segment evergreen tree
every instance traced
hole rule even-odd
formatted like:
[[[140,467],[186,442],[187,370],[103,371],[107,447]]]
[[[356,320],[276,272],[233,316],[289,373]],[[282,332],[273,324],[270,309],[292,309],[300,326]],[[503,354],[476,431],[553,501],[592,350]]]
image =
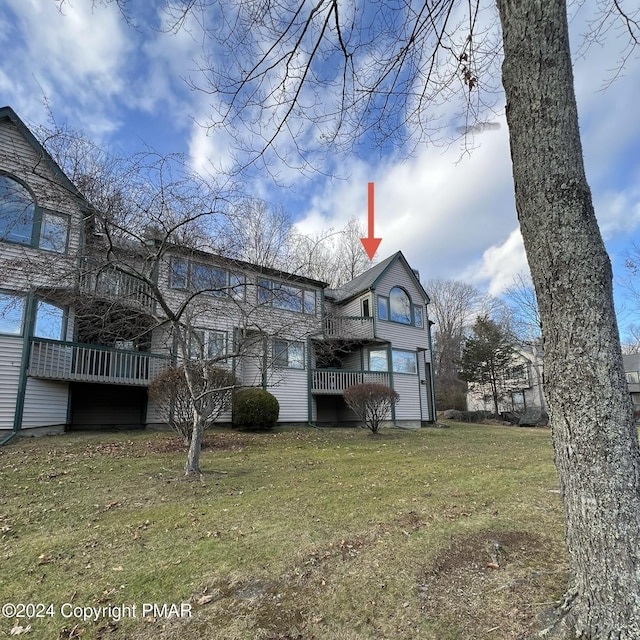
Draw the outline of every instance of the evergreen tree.
[[[460,368],[459,378],[463,380],[483,385],[490,384],[495,414],[499,416],[500,381],[505,377],[506,371],[512,361],[513,347],[508,333],[501,328],[496,322],[485,316],[476,318],[473,328],[473,335],[465,339],[461,358],[459,362]]]

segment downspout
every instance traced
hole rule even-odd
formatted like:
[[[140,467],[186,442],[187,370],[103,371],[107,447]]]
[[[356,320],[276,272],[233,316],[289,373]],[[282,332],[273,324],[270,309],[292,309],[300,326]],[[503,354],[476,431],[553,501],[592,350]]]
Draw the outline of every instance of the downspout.
[[[268,380],[267,378],[268,356],[268,338],[265,336],[263,336],[263,347],[262,370],[262,386],[263,390],[267,391],[267,384]]]
[[[307,359],[307,397],[308,419],[308,424],[312,426],[313,420],[313,413],[312,390],[312,370],[311,366],[312,362],[311,353],[311,338],[308,334],[306,339]]]
[[[27,376],[31,346],[31,339],[33,331],[35,317],[35,299],[33,293],[29,293],[25,307],[25,319],[23,329],[23,342],[18,387],[16,397],[16,401],[13,426],[12,431],[0,441],[0,446],[3,446],[17,436],[19,429],[21,431],[27,381]]]

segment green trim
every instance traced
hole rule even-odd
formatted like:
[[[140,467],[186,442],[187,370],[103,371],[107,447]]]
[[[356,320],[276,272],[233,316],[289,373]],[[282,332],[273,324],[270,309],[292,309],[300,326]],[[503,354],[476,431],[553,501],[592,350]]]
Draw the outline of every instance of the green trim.
[[[23,337],[23,344],[18,386],[14,416],[13,432],[16,433],[22,428],[22,423],[25,401],[28,369],[32,336],[35,323],[35,297],[33,293],[30,293],[27,298],[25,307]]]
[[[313,408],[312,389],[311,346],[311,339],[308,335],[306,339],[307,345],[307,354],[306,352],[307,360],[307,398],[308,418],[308,422],[310,425],[313,421]]]
[[[391,342],[387,342],[388,360],[388,369],[390,388],[395,389],[394,381],[393,362],[393,351]],[[391,407],[391,415],[392,421],[394,426],[397,426],[396,419],[395,402]]]
[[[267,382],[268,382],[267,378],[268,356],[268,339],[265,335],[263,338],[263,355],[262,380],[262,386],[263,390],[267,391]]]
[[[78,189],[65,174],[60,167],[10,106],[0,107],[0,120],[9,120],[15,125],[18,131],[30,145],[38,155],[42,157],[51,170],[61,182],[61,186],[70,192],[81,201],[81,205],[84,210],[89,210],[90,207]]]

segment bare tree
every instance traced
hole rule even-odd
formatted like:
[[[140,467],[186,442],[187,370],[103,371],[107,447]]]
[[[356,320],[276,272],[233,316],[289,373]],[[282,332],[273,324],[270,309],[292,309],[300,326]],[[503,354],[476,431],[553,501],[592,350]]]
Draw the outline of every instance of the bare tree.
[[[274,207],[262,200],[255,198],[246,198],[234,207],[233,214],[226,219],[224,225],[220,230],[220,234],[226,238],[226,255],[267,267],[285,269],[290,260],[290,256],[292,241],[292,224],[288,216],[282,207]]]
[[[598,228],[584,171],[571,64],[565,0],[496,0],[501,26],[503,60],[502,81],[506,97],[517,212],[540,311],[546,361],[545,386],[563,500],[572,579],[555,633],[590,639],[623,640],[640,637],[640,451],[623,369],[619,336],[613,306],[611,266]],[[434,103],[443,105],[457,95],[466,133],[481,125],[486,113],[479,90],[491,84],[490,65],[498,59],[492,38],[500,37],[486,22],[479,2],[390,3],[345,6],[335,0],[320,0],[314,3],[262,2],[223,3],[212,0],[167,5],[177,29],[195,12],[210,46],[201,87],[216,96],[211,125],[221,124],[252,133],[238,136],[254,161],[261,159],[269,171],[274,152],[290,166],[306,169],[315,157],[303,141],[325,139],[332,147],[383,140],[401,145],[433,138],[441,123],[428,114]],[[624,13],[621,0],[600,3],[599,30],[619,21],[633,46],[640,40],[640,25],[635,7]],[[220,53],[226,55],[224,68],[219,63]]]
[[[530,278],[526,274],[520,273],[514,277],[513,282],[502,294],[508,306],[510,315],[510,325],[515,337],[520,344],[538,343],[541,338],[541,324],[535,291]]]
[[[180,364],[190,408],[189,449],[185,466],[186,476],[199,475],[202,435],[230,384],[215,373],[219,368],[232,369],[236,360],[254,358],[261,382],[274,374],[273,359],[263,357],[265,342],[285,335],[288,340],[299,340],[307,335],[318,311],[314,292],[288,286],[289,274],[210,254],[211,248],[229,246],[229,236],[219,232],[233,218],[236,193],[233,187],[193,173],[180,155],[164,156],[151,152],[124,159],[111,159],[77,134],[65,130],[58,138],[55,129],[42,138],[64,169],[68,168],[104,210],[90,204],[62,174],[52,179],[52,191],[82,201],[86,214],[74,236],[83,239],[68,252],[34,252],[16,245],[0,265],[0,279],[10,278],[14,285],[37,286],[39,298],[73,309],[75,338],[86,346],[87,357],[75,364],[96,378],[105,367],[116,368],[112,379],[121,379],[124,369],[145,380],[172,360]],[[41,157],[19,170],[48,176]],[[294,294],[306,313],[283,314],[281,310],[289,308]],[[18,166],[22,158],[10,148],[5,166]],[[278,286],[261,290],[263,278],[277,278]],[[46,358],[47,343],[39,350],[31,349],[35,359]],[[212,335],[219,327],[228,327],[223,336]],[[268,249],[278,253],[274,242]],[[276,280],[266,280],[265,288]],[[107,354],[99,359],[96,352]]]
[[[434,323],[434,352],[435,356],[434,369],[438,407],[445,408],[465,409],[465,383],[458,378],[458,367],[457,362],[461,356],[464,339],[479,311],[482,295],[478,289],[470,284],[454,280],[432,279],[423,284],[430,298],[430,318]]]
[[[352,217],[343,228],[338,230],[330,229],[316,236],[309,236],[298,233],[293,236],[293,246],[291,262],[298,265],[301,272],[327,283],[333,288],[338,288],[372,266],[375,261],[370,261],[363,250],[360,239],[366,235],[363,224],[356,219]]]

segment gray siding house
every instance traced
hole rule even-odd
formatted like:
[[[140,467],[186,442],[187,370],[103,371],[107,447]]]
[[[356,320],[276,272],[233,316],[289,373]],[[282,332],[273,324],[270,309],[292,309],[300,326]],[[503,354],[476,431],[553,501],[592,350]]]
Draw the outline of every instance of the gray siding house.
[[[625,354],[623,358],[626,379],[629,392],[633,403],[634,415],[637,423],[640,423],[640,354]]]
[[[390,421],[397,426],[417,427],[435,420],[428,296],[400,251],[379,263],[336,291],[316,280],[180,246],[165,247],[158,253],[151,237],[126,266],[104,261],[101,234],[94,231],[92,209],[12,109],[0,108],[0,443],[18,435],[53,433],[78,428],[155,426],[161,421],[147,390],[155,376],[186,353],[176,348],[176,335],[167,319],[167,310],[184,308],[189,328],[188,356],[216,360],[233,369],[241,385],[266,388],[280,400],[280,423],[347,424],[356,421],[341,397],[347,386],[366,381],[382,382],[396,389],[401,396]],[[140,277],[151,257],[155,260],[147,278]]]

